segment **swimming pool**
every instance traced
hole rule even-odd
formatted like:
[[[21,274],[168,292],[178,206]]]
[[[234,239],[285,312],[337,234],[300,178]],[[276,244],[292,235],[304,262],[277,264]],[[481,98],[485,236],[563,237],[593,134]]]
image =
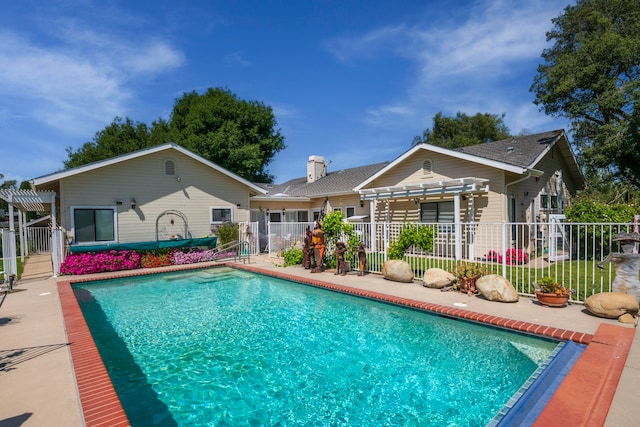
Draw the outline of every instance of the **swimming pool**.
[[[455,320],[227,268],[216,269],[112,280],[74,285],[77,298],[132,424],[137,425],[458,425],[485,425],[554,350],[556,342]]]

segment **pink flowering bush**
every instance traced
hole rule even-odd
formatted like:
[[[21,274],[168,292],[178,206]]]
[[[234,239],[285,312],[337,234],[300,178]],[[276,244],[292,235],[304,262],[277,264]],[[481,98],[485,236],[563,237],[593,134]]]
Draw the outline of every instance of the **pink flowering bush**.
[[[204,250],[202,251],[196,250],[189,252],[184,252],[178,251],[174,252],[172,258],[173,264],[177,265],[197,263],[202,262],[206,262],[214,260],[215,254],[213,250]]]
[[[510,248],[506,252],[505,256],[505,260],[506,264],[510,265],[514,265],[525,264],[529,262],[529,257],[527,253],[521,249]],[[494,262],[502,263],[503,259],[503,256],[494,250],[489,250],[484,256],[487,261]]]
[[[140,262],[141,258],[139,254],[133,251],[119,251],[114,250],[106,252],[92,252],[71,254],[65,258],[60,267],[61,274],[70,275],[79,275],[115,271],[136,269],[140,268]]]
[[[216,252],[212,250],[202,250],[195,248],[186,252],[176,251],[165,253],[157,253],[152,251],[139,253],[134,251],[118,251],[114,250],[106,252],[91,252],[70,254],[62,263],[60,269],[61,274],[68,275],[79,275],[115,271],[188,264],[212,261],[218,259],[230,258],[236,256],[236,252]]]

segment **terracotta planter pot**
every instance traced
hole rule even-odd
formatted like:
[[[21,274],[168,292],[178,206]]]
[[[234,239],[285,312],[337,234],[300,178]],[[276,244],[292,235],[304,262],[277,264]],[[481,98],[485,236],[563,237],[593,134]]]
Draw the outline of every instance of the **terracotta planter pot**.
[[[476,294],[478,291],[476,287],[476,282],[479,277],[475,277],[469,278],[464,277],[462,278],[461,279],[461,287],[460,291],[464,293],[472,294]]]
[[[565,295],[557,295],[554,293],[547,293],[536,291],[536,296],[539,302],[545,306],[554,307],[563,307],[568,304],[569,296]]]

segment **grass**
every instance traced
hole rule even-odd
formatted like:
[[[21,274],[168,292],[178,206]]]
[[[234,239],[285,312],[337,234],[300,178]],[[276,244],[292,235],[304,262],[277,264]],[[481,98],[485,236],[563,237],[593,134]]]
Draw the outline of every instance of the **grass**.
[[[17,261],[17,276],[18,278],[22,277],[22,275],[24,268],[23,263],[22,263],[20,258],[18,258]],[[0,271],[4,271],[4,264],[3,259],[0,259]]]
[[[611,284],[615,277],[615,268],[613,263],[605,264],[603,269],[597,268],[597,261],[583,260],[550,262],[543,267],[534,267],[527,265],[507,265],[505,277],[515,286],[519,293],[533,295],[535,290],[535,282],[545,276],[549,276],[573,291],[572,300],[582,301],[587,297],[595,293],[611,291]],[[458,261],[448,258],[437,258],[421,256],[408,256],[404,259],[409,263],[416,276],[421,278],[426,270],[430,268],[438,268],[452,272],[459,263],[469,261]],[[380,253],[368,253],[368,269],[375,271],[380,271],[385,258]],[[502,275],[502,264],[490,262],[483,262],[488,274],[497,274]]]

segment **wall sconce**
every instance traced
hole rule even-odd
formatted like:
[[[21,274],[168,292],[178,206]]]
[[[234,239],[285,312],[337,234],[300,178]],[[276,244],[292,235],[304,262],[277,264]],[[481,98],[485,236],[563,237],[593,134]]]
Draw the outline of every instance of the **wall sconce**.
[[[177,182],[181,182],[181,177],[179,176],[176,177]]]
[[[529,192],[527,191],[524,192],[524,197],[528,196],[529,194]]]
[[[462,200],[466,200],[467,198],[467,196],[466,195],[462,195]]]
[[[284,213],[285,215],[286,210],[284,207],[282,210],[283,215]]]
[[[238,202],[236,205],[237,208],[240,208],[241,206],[240,202],[239,204]]]
[[[415,197],[413,200],[414,203],[417,204],[421,201],[420,200],[418,197]]]
[[[360,206],[361,208],[364,207],[364,200],[361,199],[360,202]]]
[[[135,198],[132,198],[130,204],[132,210],[135,210],[137,202],[136,202]]]

